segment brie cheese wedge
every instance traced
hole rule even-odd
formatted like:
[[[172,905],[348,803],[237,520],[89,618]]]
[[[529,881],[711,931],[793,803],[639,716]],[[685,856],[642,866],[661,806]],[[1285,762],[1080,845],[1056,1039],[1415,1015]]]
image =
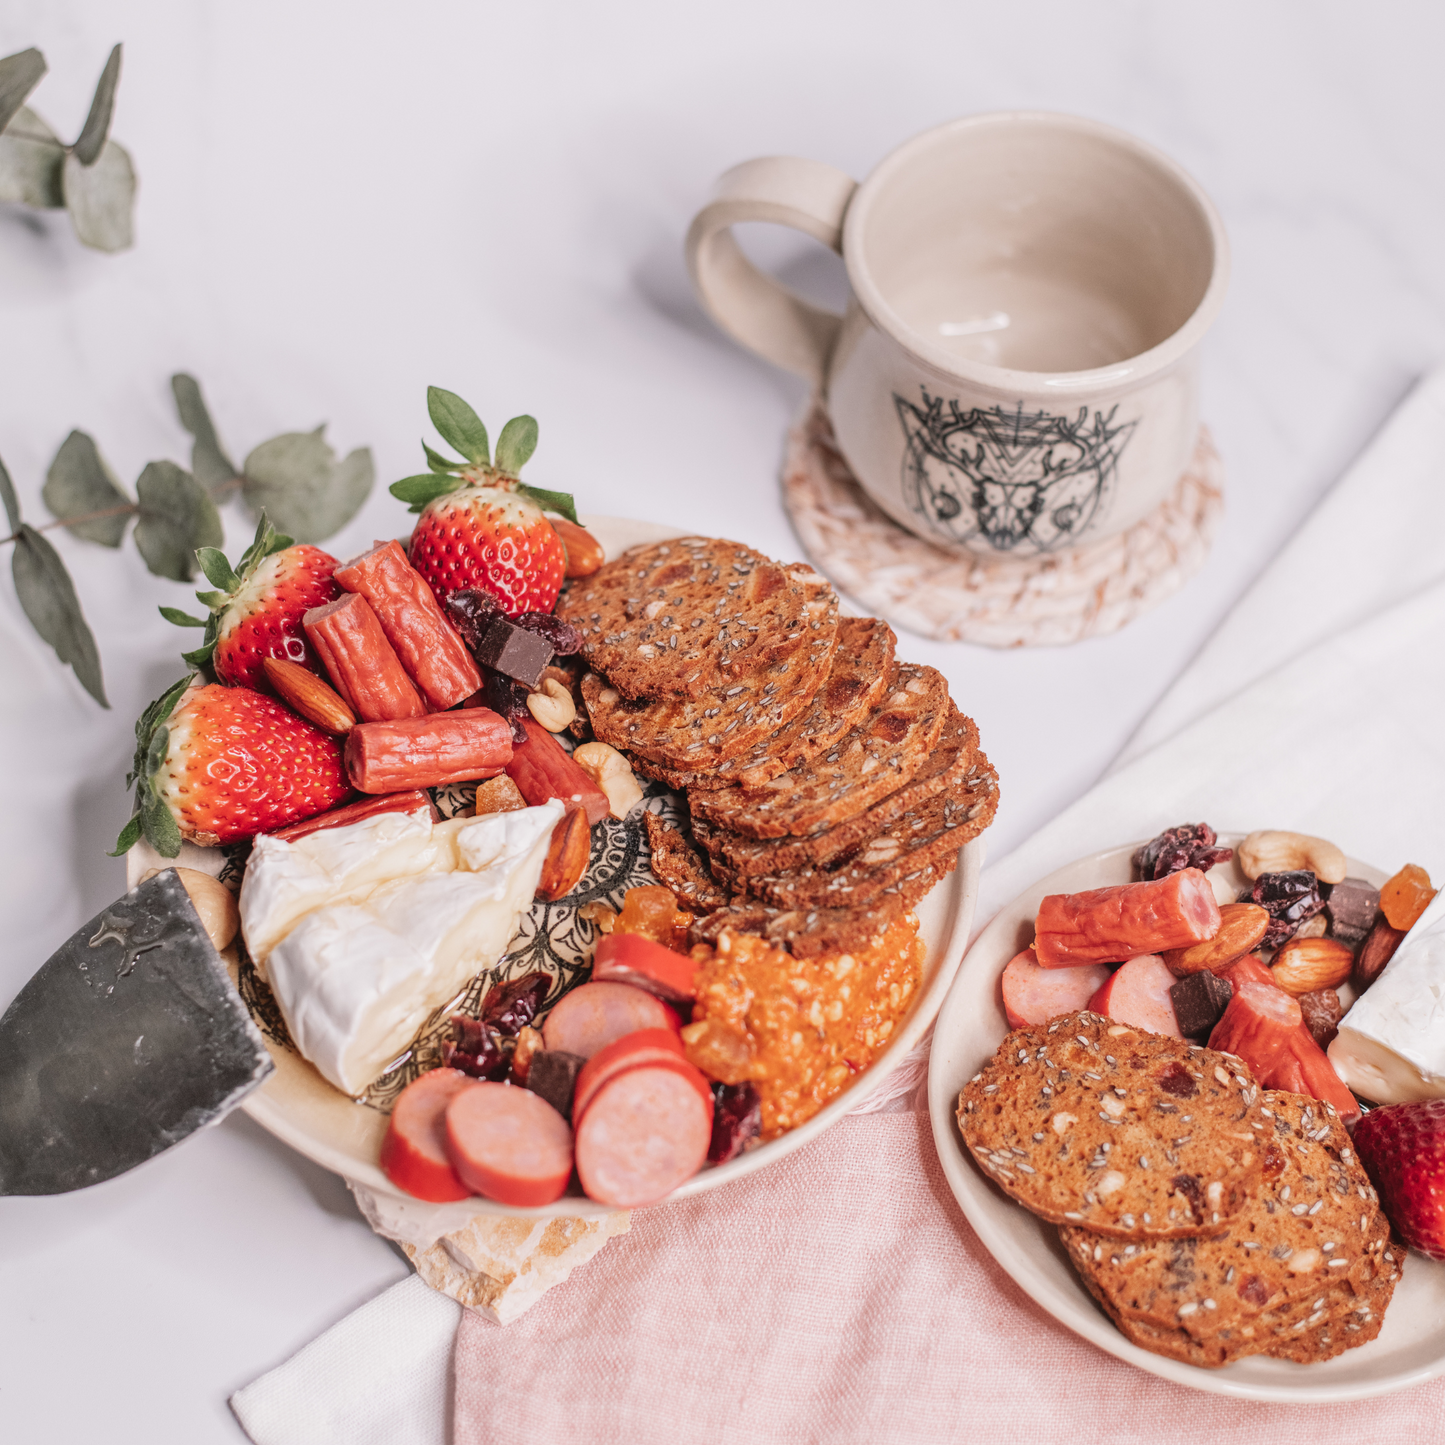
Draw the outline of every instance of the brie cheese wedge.
[[[354,868],[337,870],[342,889],[332,898],[319,894],[319,870],[313,857],[300,863],[275,854],[269,865],[284,881],[263,881],[255,896],[287,909],[288,924],[257,911],[258,936],[275,938],[268,957],[268,977],[296,1047],[335,1087],[358,1095],[405,1048],[431,1013],[452,1000],[470,978],[502,957],[532,901],[562,804],[553,800],[539,807],[433,824],[424,813],[425,835],[407,831],[411,846],[355,838],[326,854],[356,861]],[[382,856],[401,871],[390,877],[377,877]],[[384,820],[379,817],[353,826],[359,830]],[[320,833],[289,846],[298,849]]]
[[[1328,1051],[1329,1060],[1344,1083],[1359,1096],[1378,1104],[1400,1103],[1445,1097],[1445,894],[1443,890],[1429,905],[1377,979],[1348,1010]]]

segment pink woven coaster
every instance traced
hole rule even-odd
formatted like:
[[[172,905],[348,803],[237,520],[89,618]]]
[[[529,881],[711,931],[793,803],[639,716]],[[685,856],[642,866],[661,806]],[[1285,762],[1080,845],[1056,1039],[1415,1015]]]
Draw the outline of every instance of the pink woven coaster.
[[[1120,535],[1057,554],[1028,557],[972,558],[941,549],[899,526],[866,495],[836,447],[830,422],[816,400],[800,423],[790,431],[783,473],[784,500],[810,560],[845,594],[888,622],[936,640],[957,640],[997,647],[1060,645],[1116,631],[1179,589],[1204,563],[1223,512],[1223,466],[1206,427],[1201,426],[1192,462],[1170,495],[1153,512]]]

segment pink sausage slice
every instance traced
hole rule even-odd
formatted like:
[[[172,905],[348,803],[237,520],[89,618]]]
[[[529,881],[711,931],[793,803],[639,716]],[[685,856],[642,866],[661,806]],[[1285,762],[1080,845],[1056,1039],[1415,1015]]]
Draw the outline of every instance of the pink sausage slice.
[[[561,1050],[587,1059],[617,1039],[642,1029],[667,1028],[680,1033],[681,1026],[677,1014],[658,998],[632,985],[614,982],[589,982],[572,990],[555,1005],[542,1027],[544,1043],[548,1050]]]
[[[697,965],[691,958],[639,934],[615,933],[602,937],[596,948],[593,965],[593,980],[630,983],[664,999],[681,1002],[696,999],[695,980]]]
[[[392,1183],[415,1197],[432,1202],[450,1202],[470,1197],[472,1191],[455,1173],[446,1150],[445,1111],[457,1094],[478,1082],[457,1069],[439,1068],[422,1075],[403,1090],[394,1106],[380,1150],[379,1165]]]
[[[1088,1007],[1089,1001],[1110,978],[1110,970],[1104,965],[1098,964],[1046,970],[1039,965],[1034,951],[1031,947],[1016,955],[1004,969],[1001,982],[1005,1011],[1010,1028],[1045,1023],[1056,1016],[1077,1012]]]
[[[685,1071],[698,1072],[682,1061],[641,1066],[616,1074],[597,1091],[577,1127],[576,1165],[585,1192],[593,1199],[616,1208],[635,1208],[655,1203],[697,1172],[706,1159],[712,1132],[712,1103]]]
[[[575,1128],[592,1099],[601,1086],[618,1073],[632,1067],[660,1062],[685,1061],[686,1057],[680,1035],[669,1029],[645,1029],[622,1037],[597,1052],[583,1065],[576,1078],[571,1117]]]
[[[1035,953],[1044,968],[1069,967],[1087,963],[1112,963],[1183,947],[1212,938],[1221,926],[1221,915],[1213,890],[1205,875],[1197,869],[1184,869],[1160,880],[1044,897],[1036,918]]]
[[[548,1204],[564,1194],[573,1166],[573,1135],[566,1121],[551,1105],[530,1090],[501,1083],[483,1082],[459,1092],[447,1108],[445,1119],[448,1155],[460,1179],[475,1192],[509,1206],[532,1207]]]
[[[1087,1008],[1117,1022],[1169,1037],[1182,1038],[1169,990],[1178,980],[1160,957],[1147,955],[1129,960],[1109,978],[1088,1003]]]

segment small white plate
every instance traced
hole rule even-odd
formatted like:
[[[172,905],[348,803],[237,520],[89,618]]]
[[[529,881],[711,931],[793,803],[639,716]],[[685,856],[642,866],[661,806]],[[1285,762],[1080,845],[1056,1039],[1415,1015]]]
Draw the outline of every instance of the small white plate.
[[[875,1061],[847,1090],[800,1127],[721,1166],[706,1168],[667,1197],[682,1198],[716,1188],[763,1168],[811,1140],[877,1089],[921,1038],[935,1018],[962,959],[971,928],[983,850],[982,838],[961,848],[958,868],[916,908],[927,950],[920,987],[912,1005]],[[267,1041],[277,1070],[240,1106],[267,1130],[306,1157],[377,1194],[416,1208],[418,1201],[396,1188],[376,1165],[388,1116],[339,1092],[297,1053]],[[477,1196],[461,1203],[468,1218],[481,1213],[512,1217],[601,1217],[615,1211],[579,1195],[567,1195],[549,1205],[531,1209],[501,1205]],[[584,524],[600,539],[609,558],[635,545],[684,534],[659,525],[605,517],[583,517]],[[185,845],[175,863],[217,875],[225,858],[220,851]],[[142,841],[127,854],[128,887],[136,884],[147,869],[166,863]],[[235,957],[228,959],[235,977]]]
[[[1042,897],[1132,881],[1131,859],[1137,843],[1082,858],[1038,882],[1001,910],[969,950],[938,1018],[931,1053],[928,1092],[933,1136],[946,1178],[980,1240],[1027,1294],[1064,1324],[1104,1350],[1147,1371],[1195,1389],[1247,1399],[1295,1403],[1337,1402],[1384,1395],[1445,1373],[1445,1265],[1411,1252],[1377,1340],[1323,1363],[1301,1365],[1258,1355],[1214,1371],[1173,1361],[1130,1344],[1095,1303],[1069,1263],[1054,1228],[1012,1201],[978,1169],[963,1142],[954,1117],[961,1088],[994,1053],[1009,1029],[1002,1006],[1000,977],[1010,957],[1033,942],[1033,922]],[[1232,900],[1247,882],[1231,860],[1209,874],[1221,899]],[[1379,885],[1387,874],[1351,859],[1348,873]],[[1221,835],[1224,846],[1237,845],[1243,835]]]

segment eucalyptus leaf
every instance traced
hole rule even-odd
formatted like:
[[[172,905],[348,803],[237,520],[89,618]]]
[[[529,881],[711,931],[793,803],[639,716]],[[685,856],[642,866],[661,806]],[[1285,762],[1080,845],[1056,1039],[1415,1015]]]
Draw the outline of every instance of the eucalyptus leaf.
[[[5,130],[21,108],[26,98],[49,68],[39,48],[32,47],[0,59],[0,131]]]
[[[538,440],[538,424],[532,416],[524,415],[513,418],[506,423],[498,439],[496,449],[496,465],[498,469],[513,476],[518,475],[522,467],[535,451]]]
[[[93,439],[84,432],[73,429],[59,449],[48,470],[42,497],[50,512],[60,520],[121,508],[128,510],[67,526],[75,536],[113,548],[119,546],[134,506],[103,459]]]
[[[117,142],[107,141],[95,163],[87,168],[73,152],[65,158],[63,173],[64,196],[77,236],[85,245],[107,252],[123,251],[134,243],[133,212],[136,189],[136,176],[130,156]]]
[[[92,166],[99,158],[107,139],[113,115],[115,93],[120,73],[122,53],[122,44],[116,44],[111,51],[98,83],[86,121],[73,149],[76,157],[84,167]]]
[[[572,494],[533,487],[525,484],[519,484],[518,491],[534,502],[545,511],[555,512],[574,523],[578,521],[574,500]]]
[[[0,498],[3,502],[10,534],[18,533],[21,525],[21,515],[17,497],[10,476],[2,460],[0,460]]]
[[[23,610],[42,639],[53,648],[63,664],[71,666],[83,688],[104,707],[109,707],[104,690],[100,660],[94,637],[86,622],[68,572],[54,547],[36,529],[21,523],[11,563],[14,583]]]
[[[390,494],[411,505],[411,510],[418,512],[434,499],[460,489],[465,484],[456,476],[425,473],[401,479],[389,487]]]
[[[302,543],[316,543],[331,537],[356,515],[369,494],[375,477],[370,449],[359,447],[338,464],[333,450],[324,438],[324,425],[309,433],[287,433],[259,444],[246,458],[243,469],[242,493],[254,514],[263,512],[281,529]]]
[[[191,456],[192,472],[198,481],[214,494],[217,488],[227,485],[237,478],[238,470],[221,445],[198,382],[188,374],[178,373],[170,379],[181,424],[194,438]]]
[[[41,209],[61,208],[65,205],[62,175],[66,152],[63,145],[43,120],[27,107],[22,106],[15,115],[13,125],[0,136],[0,201],[13,202]]]
[[[151,573],[178,581],[190,581],[196,571],[196,553],[199,548],[219,546],[224,539],[221,521],[211,498],[191,474],[167,460],[148,463],[136,483],[140,515],[135,530],[135,541]]]
[[[465,458],[476,464],[490,465],[489,439],[485,426],[470,405],[457,395],[438,387],[428,386],[428,413],[439,434]]]

